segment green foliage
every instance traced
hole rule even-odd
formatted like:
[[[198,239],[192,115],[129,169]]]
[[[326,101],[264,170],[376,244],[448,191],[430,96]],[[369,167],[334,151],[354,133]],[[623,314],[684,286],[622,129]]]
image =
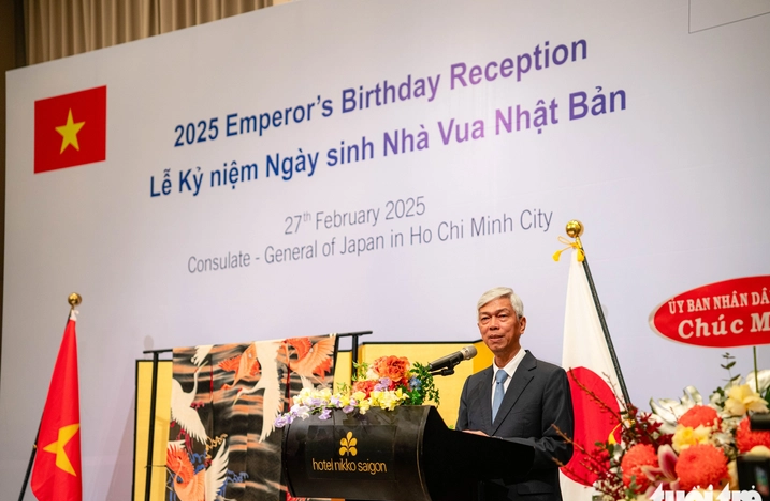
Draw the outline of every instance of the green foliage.
[[[411,376],[408,385],[404,390],[408,397],[404,405],[421,405],[428,401],[434,402],[437,406],[439,403],[439,394],[438,390],[435,386],[433,376],[427,366],[419,363],[414,363],[413,367],[410,371]]]
[[[351,376],[352,382],[362,381],[366,381],[366,375],[368,371],[368,363],[364,362],[360,363],[353,362],[353,367],[355,371]]]
[[[628,487],[624,491],[626,499],[636,499],[637,496],[636,491],[640,488],[636,482],[636,477],[635,475],[631,477],[631,481]]]
[[[740,374],[732,376],[730,369],[735,366],[736,362],[735,361],[735,357],[726,352],[722,356],[723,359],[725,359],[726,363],[721,365],[722,368],[728,372],[728,379],[726,380],[730,385],[741,378]]]
[[[724,409],[726,399],[726,395],[724,389],[720,386],[713,392],[720,395],[720,398],[714,402],[715,406],[721,411],[725,410]]]
[[[725,401],[727,397],[725,389],[739,380],[741,376],[738,374],[734,376],[731,373],[731,369],[736,365],[735,357],[726,352],[722,356],[726,363],[721,364],[722,369],[726,370],[728,374],[728,378],[724,381],[726,382],[725,387],[720,386],[715,389],[714,393],[719,395],[719,399],[713,404],[721,410],[724,410]]]

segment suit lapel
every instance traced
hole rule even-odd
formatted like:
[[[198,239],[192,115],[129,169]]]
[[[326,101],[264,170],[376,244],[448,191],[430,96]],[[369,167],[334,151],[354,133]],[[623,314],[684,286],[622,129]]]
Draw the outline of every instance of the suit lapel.
[[[483,371],[483,376],[480,383],[477,385],[476,390],[478,393],[480,401],[480,407],[482,423],[491,423],[492,419],[491,416],[492,380],[494,371],[491,366]]]
[[[533,372],[536,367],[536,358],[529,352],[526,353],[513,376],[506,392],[495,420],[492,424],[492,434],[496,433],[498,428],[503,422],[510,411],[517,402],[527,386],[535,376]],[[491,419],[491,404],[489,404],[490,410],[488,419]],[[486,389],[489,394],[491,399],[491,389]],[[491,376],[488,387],[491,387]]]

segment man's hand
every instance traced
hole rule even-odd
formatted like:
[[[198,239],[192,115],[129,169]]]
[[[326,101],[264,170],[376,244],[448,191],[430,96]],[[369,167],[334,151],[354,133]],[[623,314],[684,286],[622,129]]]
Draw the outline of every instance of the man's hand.
[[[488,436],[490,436],[485,433],[480,431],[464,430],[462,431],[465,433],[471,434],[488,437]]]

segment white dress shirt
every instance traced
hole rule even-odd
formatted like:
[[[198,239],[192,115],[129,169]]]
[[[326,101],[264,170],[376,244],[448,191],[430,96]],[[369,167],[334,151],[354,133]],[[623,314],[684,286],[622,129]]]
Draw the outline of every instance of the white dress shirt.
[[[508,388],[513,375],[517,369],[526,354],[525,350],[522,347],[517,354],[502,368],[498,368],[496,364],[493,363],[493,369],[494,369],[492,381],[492,402],[494,399],[494,393],[496,382],[496,377],[497,371],[502,370],[506,372],[508,376],[504,383],[504,392],[507,392],[507,388]]]

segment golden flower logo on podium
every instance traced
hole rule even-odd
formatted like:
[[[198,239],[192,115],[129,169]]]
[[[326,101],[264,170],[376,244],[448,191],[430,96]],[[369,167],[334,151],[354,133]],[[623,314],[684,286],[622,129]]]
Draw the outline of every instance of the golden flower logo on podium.
[[[348,455],[352,456],[356,456],[358,452],[357,447],[358,439],[352,436],[352,432],[349,431],[346,436],[340,439],[339,455],[342,456]]]

